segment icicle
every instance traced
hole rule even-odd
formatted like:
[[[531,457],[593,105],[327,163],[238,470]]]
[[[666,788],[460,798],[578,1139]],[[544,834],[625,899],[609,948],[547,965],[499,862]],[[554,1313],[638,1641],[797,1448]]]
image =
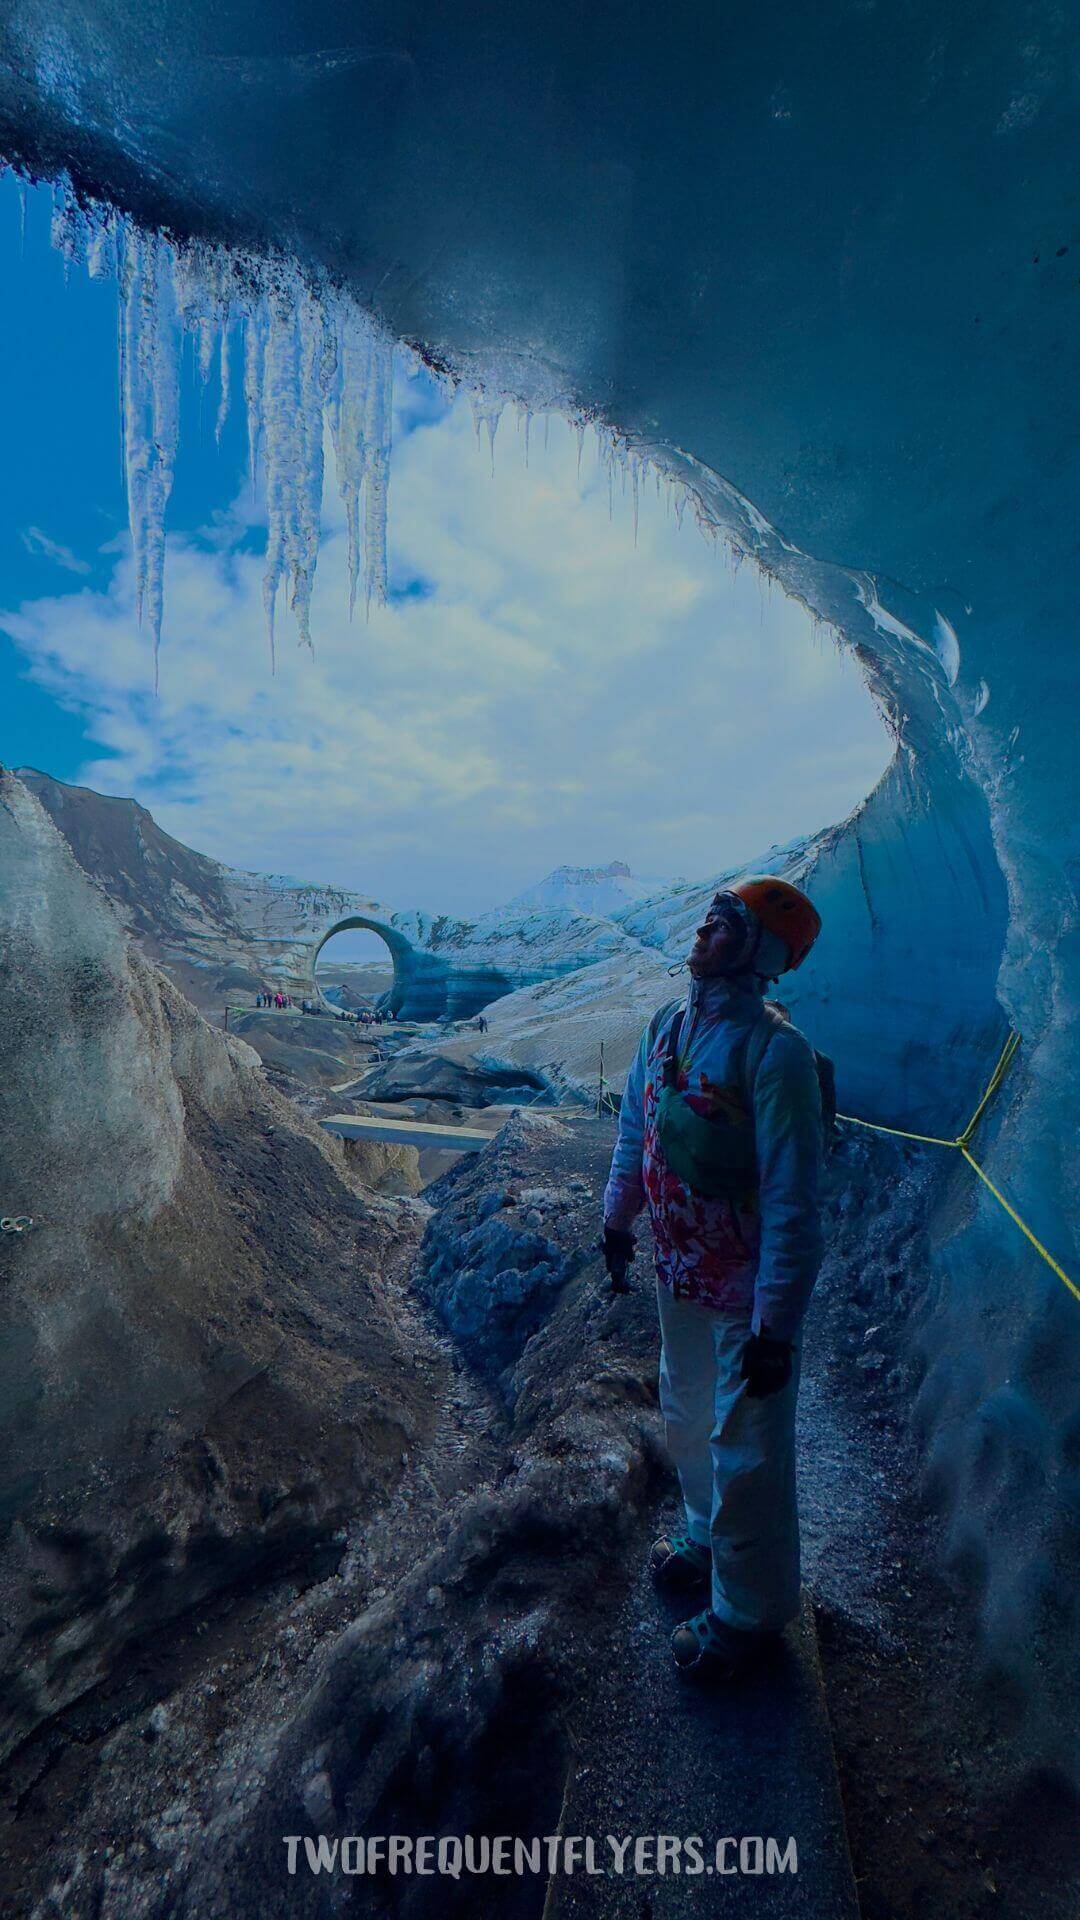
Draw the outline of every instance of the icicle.
[[[87,243],[86,258],[88,276],[94,280],[107,279],[112,271],[115,257],[112,224],[108,217],[99,217],[91,227]]]
[[[388,597],[387,544],[389,470],[388,460],[375,459],[368,473],[364,491],[364,558],[365,604],[369,614],[373,600],[377,605],[385,605]]]
[[[265,344],[261,409],[267,515],[267,543],[263,577],[263,597],[273,662],[275,641],[274,612],[278,589],[289,565],[291,532],[289,513],[289,493],[297,460],[296,415],[299,398],[299,351],[295,312],[287,288],[279,286],[271,291]]]
[[[349,303],[342,302],[337,312],[338,374],[331,412],[339,493],[345,507],[350,616],[354,609],[359,579],[363,576],[366,607],[386,601],[387,589],[386,526],[392,420],[392,345],[371,320]],[[361,533],[361,493],[363,497],[363,525]]]
[[[200,385],[204,391],[208,384],[214,360],[215,334],[215,323],[208,315],[202,315],[196,323],[197,353],[197,366]]]
[[[157,660],[162,625],[166,511],[172,487],[178,440],[181,359],[187,334],[192,337],[193,371],[203,394],[216,360],[220,384],[215,431],[220,440],[229,411],[232,381],[230,326],[243,322],[243,386],[252,487],[265,477],[267,532],[263,593],[273,658],[275,616],[280,588],[286,582],[302,643],[311,646],[311,602],[321,534],[325,422],[330,419],[348,531],[350,612],[362,580],[366,606],[385,601],[388,592],[387,519],[393,400],[393,342],[345,295],[314,286],[284,261],[267,262],[198,243],[181,249],[95,206],[85,215],[64,179],[56,190],[51,234],[66,263],[85,258],[90,275],[102,278],[114,253],[117,282],[121,450],[131,533],[137,618],[149,624]],[[477,416],[492,446],[503,404],[476,393]]]
[[[18,191],[20,211],[20,257],[25,258],[25,252],[27,211],[27,184],[23,175],[18,176]]]
[[[349,615],[353,617],[360,569],[360,497],[364,479],[367,453],[364,435],[364,400],[370,375],[371,337],[361,314],[347,307],[339,316],[338,382],[331,417],[335,454],[338,490],[345,510],[347,543],[347,571],[349,586]]]
[[[215,422],[215,441],[219,446],[228,416],[231,399],[231,369],[229,335],[230,323],[230,314],[227,306],[222,317],[219,354],[219,399]]]
[[[144,236],[130,228],[125,237],[121,293],[123,320],[122,371],[125,465],[135,576],[136,612],[140,624],[146,617],[153,640],[156,684],[162,622],[165,548],[165,514],[171,490],[178,437],[178,335],[170,248],[157,236]]]
[[[522,433],[524,466],[528,470],[530,450],[531,410],[527,404],[519,401],[515,404],[520,429]]]
[[[50,225],[50,244],[63,258],[65,281],[69,275],[75,248],[75,212],[67,176],[62,174],[53,186],[53,207]]]
[[[301,642],[310,648],[310,603],[320,538],[323,477],[323,421],[335,372],[336,349],[321,305],[301,282],[291,284],[281,275],[268,294],[268,320],[263,358],[261,404],[268,527],[263,594],[272,647],[274,643],[274,614],[279,586],[287,576],[291,581],[290,603],[296,616]]]
[[[505,402],[500,398],[493,399],[481,389],[473,388],[468,391],[479,444],[482,427],[487,432],[492,476],[495,470],[494,455],[495,438]]]
[[[585,437],[585,423],[579,420],[574,422],[574,429],[577,446],[577,455],[576,468],[578,481],[580,480]]]
[[[364,493],[364,573],[366,606],[369,612],[373,600],[378,604],[385,604],[388,592],[387,531],[391,444],[392,438],[393,352],[391,339],[372,329],[370,374],[365,417],[365,435],[368,451]],[[493,449],[494,430],[492,426],[489,430]]]
[[[165,518],[172,489],[179,435],[179,369],[171,254],[164,242],[157,242],[154,263],[154,294],[157,311],[151,381],[151,417],[155,456],[151,476],[148,530],[149,548],[146,571],[147,610],[154,650],[155,690],[158,684],[160,644],[164,608]]]
[[[615,443],[613,434],[610,429],[597,427],[596,432],[598,451],[601,464],[607,475],[609,520],[613,522],[614,514]]]
[[[501,407],[488,410],[485,423],[488,436],[491,474],[493,478],[495,471],[494,448],[497,429],[501,415]]]
[[[254,499],[257,484],[260,450],[263,438],[263,395],[267,325],[266,306],[260,301],[248,315],[244,341],[244,372],[243,383],[247,418],[249,465],[252,494]]]
[[[143,534],[148,448],[143,432],[145,411],[145,372],[140,345],[142,326],[149,323],[149,315],[144,312],[144,265],[141,239],[135,232],[125,236],[124,274],[121,284],[121,308],[123,331],[121,354],[124,436],[124,470],[135,577],[136,618],[141,624],[144,592]]]
[[[292,608],[296,616],[301,640],[311,650],[310,607],[321,532],[321,506],[323,486],[323,417],[335,365],[334,346],[321,307],[305,289],[301,294],[298,315],[299,365],[298,461],[295,473]]]
[[[122,226],[118,226],[114,237],[115,253],[115,267],[118,289],[117,318],[117,336],[121,475],[126,489],[127,481],[126,445],[127,427],[127,389],[126,322],[127,302],[130,291],[130,274],[129,255]]]

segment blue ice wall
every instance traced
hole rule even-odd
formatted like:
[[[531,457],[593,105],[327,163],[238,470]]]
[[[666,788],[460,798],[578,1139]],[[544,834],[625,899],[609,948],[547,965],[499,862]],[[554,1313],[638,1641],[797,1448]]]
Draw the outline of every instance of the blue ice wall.
[[[83,186],[175,228],[276,247],[334,272],[437,361],[530,398],[596,411],[693,481],[702,511],[772,569],[855,645],[898,731],[897,769],[819,864],[831,942],[807,988],[839,1054],[889,1028],[889,1057],[868,1097],[937,1124],[964,1111],[1005,1016],[1024,1031],[1024,1051],[986,1132],[987,1165],[1070,1271],[1076,1273],[1077,859],[1075,565],[1080,487],[1080,15],[1049,0],[914,0],[892,7],[776,0],[761,5],[499,4],[310,3],[303,11],[278,0],[20,0],[0,21],[0,147],[32,167],[68,166]],[[1049,1764],[1073,1765],[1058,1729],[1076,1684],[1059,1631],[1076,1572],[1063,1525],[1076,1487],[1078,1304],[975,1187],[961,1222],[949,1217],[919,1334],[930,1360],[921,1413],[968,1562],[975,1562],[987,1647],[1026,1684],[1028,1750]]]

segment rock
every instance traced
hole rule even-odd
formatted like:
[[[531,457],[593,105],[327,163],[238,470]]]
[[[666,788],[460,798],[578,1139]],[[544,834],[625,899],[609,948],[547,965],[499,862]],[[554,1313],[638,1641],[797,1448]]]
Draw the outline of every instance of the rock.
[[[358,1084],[357,1091],[362,1098],[384,1102],[406,1101],[420,1095],[458,1103],[468,1107],[483,1108],[495,1102],[501,1104],[515,1099],[530,1100],[546,1091],[546,1083],[528,1069],[481,1065],[474,1060],[466,1064],[450,1060],[436,1052],[418,1048],[374,1067]]]
[[[359,1138],[343,1141],[346,1163],[361,1182],[375,1193],[402,1196],[419,1194],[423,1185],[418,1148],[410,1145]]]
[[[304,1785],[301,1797],[304,1810],[315,1831],[326,1831],[332,1826],[334,1818],[334,1807],[332,1786],[329,1774],[323,1769],[310,1776]]]
[[[565,1276],[563,1256],[556,1245],[538,1230],[540,1215],[530,1226],[518,1227],[500,1210],[459,1236],[441,1214],[429,1223],[422,1254],[430,1296],[445,1324],[475,1364],[498,1373],[511,1364],[556,1297]]]
[[[132,944],[106,895],[85,875],[42,808],[17,778],[0,774],[0,1161],[6,1169],[5,1206],[41,1217],[38,1230],[0,1248],[6,1307],[0,1378],[0,1503],[10,1522],[0,1541],[0,1610],[9,1628],[0,1669],[0,1748],[13,1743],[102,1683],[133,1641],[199,1609],[237,1582],[249,1591],[302,1552],[318,1567],[343,1516],[397,1483],[399,1452],[431,1422],[430,1397],[406,1360],[402,1330],[371,1267],[390,1273],[418,1238],[419,1222],[387,1200],[387,1218],[361,1206],[327,1140]],[[169,1723],[163,1707],[145,1721],[151,1742]],[[344,1244],[357,1249],[344,1277],[334,1256]],[[365,1493],[358,1493],[356,1460],[363,1459]]]

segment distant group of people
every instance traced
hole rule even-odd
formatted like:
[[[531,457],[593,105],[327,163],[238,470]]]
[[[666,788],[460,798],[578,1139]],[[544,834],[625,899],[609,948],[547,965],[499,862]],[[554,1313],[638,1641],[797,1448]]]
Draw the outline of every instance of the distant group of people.
[[[340,1021],[354,1023],[366,1027],[395,1019],[394,1013],[388,1009],[384,1012],[377,1012],[369,1007],[358,1010],[342,1009],[335,1010],[332,1016]],[[288,1010],[297,1007],[293,997],[278,989],[274,992],[260,991],[255,996],[255,1008],[262,1009]],[[332,1011],[305,997],[299,1004],[299,1010],[304,1014],[317,1014]]]

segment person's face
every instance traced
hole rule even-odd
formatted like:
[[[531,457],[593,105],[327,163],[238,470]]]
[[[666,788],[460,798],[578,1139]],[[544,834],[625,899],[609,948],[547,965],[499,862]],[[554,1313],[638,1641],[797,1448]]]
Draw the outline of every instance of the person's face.
[[[695,940],[687,959],[688,968],[694,977],[706,977],[726,972],[737,962],[746,945],[747,933],[746,923],[738,906],[730,896],[716,894],[706,916],[697,930]]]

